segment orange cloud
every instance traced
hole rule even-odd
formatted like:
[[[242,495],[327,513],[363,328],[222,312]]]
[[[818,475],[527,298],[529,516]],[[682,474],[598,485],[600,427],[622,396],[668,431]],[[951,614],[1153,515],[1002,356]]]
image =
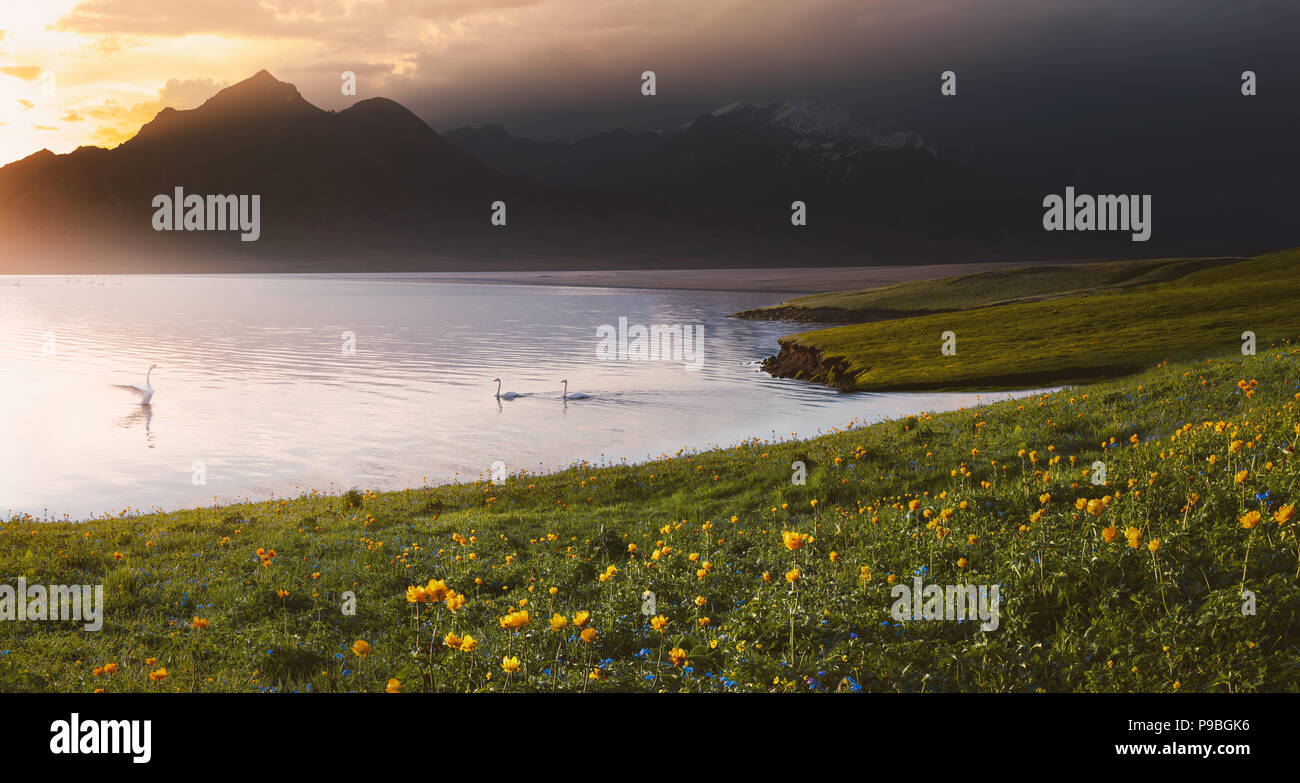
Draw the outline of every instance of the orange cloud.
[[[228,84],[210,79],[196,79],[180,80],[172,78],[160,89],[156,100],[137,103],[127,107],[112,99],[105,100],[102,104],[87,111],[88,116],[100,122],[93,134],[93,140],[101,146],[113,147],[134,136],[143,125],[150,121],[164,108],[188,109],[197,106]]]
[[[26,81],[32,81],[38,78],[42,72],[42,68],[35,66],[5,66],[0,68],[0,72]]]

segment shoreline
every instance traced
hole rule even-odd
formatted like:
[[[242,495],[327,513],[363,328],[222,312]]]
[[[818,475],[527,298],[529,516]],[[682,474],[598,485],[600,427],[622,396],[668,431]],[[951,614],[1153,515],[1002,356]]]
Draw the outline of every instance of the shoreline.
[[[682,290],[785,294],[807,294],[878,288],[902,282],[936,279],[979,272],[1046,264],[1091,263],[1087,260],[1063,261],[1002,261],[905,265],[662,269],[518,270],[419,272],[205,272],[107,272],[72,274],[2,274],[0,278],[99,278],[144,276],[255,277],[286,279],[310,278],[325,279],[362,278],[383,282],[543,286],[659,290]]]

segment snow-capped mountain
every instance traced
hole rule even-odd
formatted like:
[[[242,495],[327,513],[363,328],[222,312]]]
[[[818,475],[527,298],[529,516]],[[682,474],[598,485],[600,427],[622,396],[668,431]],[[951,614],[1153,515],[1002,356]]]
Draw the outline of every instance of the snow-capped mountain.
[[[791,135],[802,149],[808,149],[833,143],[844,142],[854,147],[877,150],[920,149],[935,152],[916,132],[904,131],[882,134],[874,132],[845,109],[835,104],[817,100],[797,97],[775,104],[738,101],[719,108],[709,114],[713,117],[726,117]],[[683,130],[689,129],[695,121],[683,125]]]

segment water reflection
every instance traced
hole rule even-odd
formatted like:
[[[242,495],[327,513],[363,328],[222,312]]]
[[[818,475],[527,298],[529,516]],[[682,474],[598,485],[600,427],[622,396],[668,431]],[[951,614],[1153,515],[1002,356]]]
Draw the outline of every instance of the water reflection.
[[[151,405],[136,403],[134,411],[119,419],[117,423],[120,428],[130,429],[142,424],[148,448],[155,448],[156,442],[152,429],[153,409]]]
[[[0,429],[0,514],[11,511],[79,517],[126,509],[178,508],[229,500],[362,488],[390,489],[481,477],[495,461],[504,462],[509,472],[553,470],[579,460],[639,460],[751,439],[789,439],[884,418],[975,404],[980,394],[853,395],[767,376],[757,365],[794,326],[729,319],[728,313],[777,301],[782,294],[642,290],[391,282],[379,276],[144,276],[86,279],[28,277],[0,287]],[[635,324],[691,324],[704,327],[704,363],[696,372],[675,361],[599,361],[597,330],[623,317]],[[114,385],[140,384],[141,370],[156,362],[167,367],[151,406],[135,408]],[[498,376],[523,396],[510,401],[495,397]],[[192,484],[191,465],[205,464],[207,484]],[[564,379],[590,399],[563,399]],[[154,417],[165,424],[165,438],[156,433]]]

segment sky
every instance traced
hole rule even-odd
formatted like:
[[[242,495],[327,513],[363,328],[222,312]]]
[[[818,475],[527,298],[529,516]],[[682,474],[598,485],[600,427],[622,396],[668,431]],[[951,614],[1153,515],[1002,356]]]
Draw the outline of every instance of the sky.
[[[406,105],[438,130],[493,122],[527,138],[571,140],[616,126],[637,130],[672,127],[734,100],[777,101],[799,95],[838,103],[876,127],[918,130],[940,150],[997,169],[1059,178],[1097,174],[1136,181],[1183,172],[1190,154],[1221,179],[1244,167],[1278,164],[1276,144],[1292,136],[1300,118],[1300,59],[1292,39],[1300,24],[1300,3],[1288,0],[752,0],[75,0],[0,0],[0,165],[46,148],[63,153],[85,144],[112,147],[128,138],[163,107],[192,108],[221,88],[265,68],[322,108],[339,109],[365,97],[388,96]],[[1258,72],[1260,94],[1243,102],[1238,85],[1243,69]],[[957,72],[958,96],[940,96],[940,72]],[[344,96],[340,88],[344,70],[357,74],[357,96]],[[641,73],[656,72],[657,95],[641,95]]]

